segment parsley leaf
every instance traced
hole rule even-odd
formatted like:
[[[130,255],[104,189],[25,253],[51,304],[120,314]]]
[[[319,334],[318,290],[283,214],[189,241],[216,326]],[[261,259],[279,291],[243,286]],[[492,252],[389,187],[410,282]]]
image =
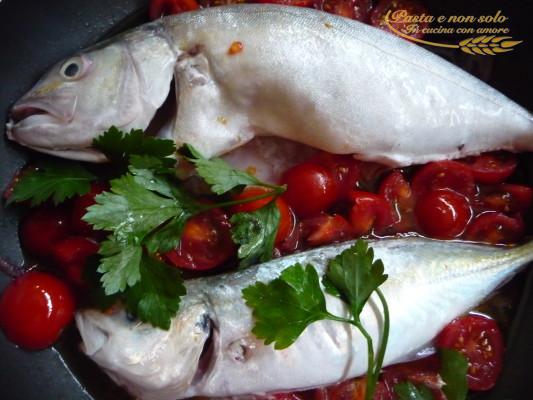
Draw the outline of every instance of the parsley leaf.
[[[399,400],[434,400],[434,397],[431,392],[426,386],[422,385],[415,385],[408,381],[399,383],[394,386],[394,390]]]
[[[155,173],[163,175],[175,175],[176,160],[172,158],[159,158],[154,156],[146,155],[142,155],[132,154],[129,159],[130,169],[133,167],[137,169],[145,169],[153,171]]]
[[[140,266],[142,255],[142,247],[139,245],[129,245],[116,242],[113,238],[110,238],[102,243],[99,252],[102,257],[98,271],[103,274],[101,279],[106,295],[112,295],[119,292],[123,292],[127,287],[135,285],[141,279],[140,270]]]
[[[318,275],[314,267],[308,264],[305,268],[300,264],[296,264],[284,270],[280,277],[267,284],[259,282],[242,290],[242,294],[247,305],[252,308],[256,322],[252,332],[259,338],[264,340],[266,344],[274,343],[275,349],[282,349],[292,345],[309,324],[325,318],[327,314],[325,299],[320,287]]]
[[[179,311],[180,299],[186,292],[179,270],[175,268],[170,267],[165,264],[146,255],[144,255],[140,264],[140,281],[134,286],[127,290],[126,295],[126,305],[130,312],[134,313],[141,321],[151,323],[153,326],[168,330],[170,327],[172,317]]]
[[[133,129],[128,133],[124,132],[113,126],[93,140],[93,147],[105,154],[107,158],[116,163],[126,164],[131,154],[154,156],[160,158],[167,157],[175,153],[175,146],[173,140],[160,139],[146,135],[143,130]]]
[[[238,213],[232,216],[230,220],[232,227],[232,238],[234,242],[240,246],[238,250],[238,256],[241,260],[240,265],[241,269],[247,267],[258,261],[265,262],[271,259],[274,247],[274,244],[280,221],[280,211],[273,200],[269,204],[255,211],[251,212]]]
[[[240,170],[234,169],[230,165],[220,158],[205,159],[192,145],[185,144],[180,152],[187,155],[189,160],[196,166],[197,173],[201,177],[211,186],[211,190],[216,194],[221,195],[235,188],[250,185],[272,187],[264,183],[252,175]],[[275,187],[279,189],[282,187]]]
[[[97,178],[80,165],[76,163],[66,162],[54,160],[46,162],[36,170],[31,170],[22,174],[19,182],[17,182],[11,195],[8,199],[7,203],[20,202],[30,200],[32,206],[38,205],[51,198],[56,205],[76,195],[82,195],[88,193],[90,189],[90,183]]]
[[[331,286],[339,292],[341,296],[351,307],[352,316],[358,321],[361,311],[371,295],[387,278],[382,261],[378,260],[374,261],[374,256],[373,251],[366,242],[359,240],[351,248],[346,250],[329,262],[328,269],[324,281],[330,292],[332,291]]]
[[[179,244],[181,239],[181,235],[186,222],[194,214],[185,210],[173,218],[161,228],[149,235],[145,241],[145,244],[148,251],[153,254],[159,251],[164,253],[176,248]]]
[[[468,389],[467,380],[468,362],[462,353],[451,349],[440,349],[441,364],[440,375],[445,384],[442,389],[444,392],[448,400],[462,400],[466,399]]]
[[[176,200],[163,197],[156,194],[137,182],[136,177],[130,174],[126,174],[121,177],[111,181],[111,192],[105,192],[95,197],[96,204],[88,208],[83,220],[93,225],[96,229],[111,230],[117,242],[139,245],[148,234],[166,221],[183,212],[183,208]]]

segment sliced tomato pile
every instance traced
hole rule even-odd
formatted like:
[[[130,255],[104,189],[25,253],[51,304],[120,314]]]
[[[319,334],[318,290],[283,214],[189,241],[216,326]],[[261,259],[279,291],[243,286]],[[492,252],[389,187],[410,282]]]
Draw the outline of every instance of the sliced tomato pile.
[[[292,0],[162,0],[150,0],[149,18],[153,20],[166,15],[177,14],[202,8],[233,4],[250,3],[274,4],[291,6],[312,8],[363,22],[393,33],[389,26],[405,35],[420,39],[424,36],[423,29],[427,27],[428,23],[422,20],[414,23],[411,19],[427,15],[428,11],[419,0]],[[408,28],[418,24],[418,29],[414,30]]]

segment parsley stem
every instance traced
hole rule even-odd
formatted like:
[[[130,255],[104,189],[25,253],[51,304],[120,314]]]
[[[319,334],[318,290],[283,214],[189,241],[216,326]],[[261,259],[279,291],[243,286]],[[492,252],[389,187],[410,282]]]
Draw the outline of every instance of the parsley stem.
[[[272,196],[272,201],[282,193],[285,191],[285,188],[283,187],[268,185],[263,185],[273,189],[272,191],[264,193],[260,195],[255,196],[243,199],[229,201],[208,205],[204,208],[202,208],[202,211],[206,211],[215,208],[223,208],[251,202],[264,199]]]
[[[388,342],[390,326],[390,319],[388,305],[384,296],[381,290],[377,287],[376,292],[379,298],[383,308],[383,329],[381,341],[378,352],[376,360],[375,370],[374,372],[376,376],[378,376],[382,366]]]

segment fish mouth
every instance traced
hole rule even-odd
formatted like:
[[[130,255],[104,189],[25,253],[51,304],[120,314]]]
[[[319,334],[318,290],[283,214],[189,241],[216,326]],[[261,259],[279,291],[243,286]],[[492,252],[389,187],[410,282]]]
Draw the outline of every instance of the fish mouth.
[[[9,124],[13,127],[35,123],[50,123],[65,124],[71,122],[73,119],[77,101],[77,96],[68,94],[63,94],[44,98],[36,97],[24,99],[16,103],[12,108],[10,112],[10,119]]]

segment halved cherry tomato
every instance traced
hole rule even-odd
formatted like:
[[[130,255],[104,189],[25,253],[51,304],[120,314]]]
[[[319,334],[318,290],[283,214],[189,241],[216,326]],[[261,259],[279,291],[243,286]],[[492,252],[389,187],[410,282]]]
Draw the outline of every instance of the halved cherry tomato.
[[[328,209],[337,200],[337,194],[335,181],[330,171],[323,166],[308,162],[304,162],[293,167],[284,172],[282,176],[282,182],[287,185],[287,190],[282,196],[288,204],[295,212],[297,216],[305,218],[320,214]]]
[[[429,388],[433,395],[435,400],[445,400],[446,398],[441,389],[441,382],[439,377],[440,361],[436,355],[432,355],[415,361],[393,365],[385,368],[380,375],[379,381],[382,385],[380,392],[382,397],[375,397],[375,399],[384,400],[390,400],[398,398],[394,393],[394,386],[399,383],[407,381],[417,384],[423,385]]]
[[[258,3],[277,4],[290,6],[303,7],[309,7],[313,6],[314,0],[257,0]]]
[[[352,227],[351,226],[346,219],[339,215],[332,215],[322,214],[322,215],[302,221],[304,233],[307,236],[306,241],[313,246],[317,246],[347,240],[354,236]]]
[[[24,217],[20,227],[20,236],[22,244],[25,250],[34,255],[40,257],[48,257],[51,253],[52,245],[59,240],[65,238],[69,233],[68,215],[63,209],[44,206],[33,210],[29,214]]]
[[[376,234],[380,234],[384,233],[385,229],[391,226],[394,222],[393,212],[389,204],[382,195],[360,191],[351,191],[350,198],[353,204],[349,214],[349,218],[356,237],[370,233],[373,229]]]
[[[70,323],[73,318],[75,307],[74,298],[68,286],[54,276],[40,272],[33,271],[25,274],[11,282],[4,291],[0,299],[0,326],[9,340],[25,349],[34,350],[46,348],[55,342],[66,325]]]
[[[502,366],[504,347],[502,335],[495,321],[487,316],[476,314],[470,314],[456,319],[446,326],[437,337],[435,345],[439,348],[445,348],[454,349],[464,354],[468,361],[469,365],[467,376],[469,388],[473,390],[489,390],[494,386],[500,374]]]
[[[408,22],[406,16],[399,14],[404,12],[408,16],[422,16],[422,14],[427,15],[428,11],[421,3],[416,0],[380,0],[376,6],[373,9],[370,15],[370,21],[371,25],[387,31],[392,32],[387,25],[385,21],[388,13],[390,10],[390,14],[388,19],[391,26],[398,31],[409,36],[420,39],[424,36],[423,29],[428,26],[428,22],[417,22],[418,30],[414,32],[408,30],[409,26],[416,25],[412,22]]]
[[[165,15],[170,15],[198,9],[199,7],[198,3],[194,0],[150,0],[149,11],[149,18],[153,20],[157,19]]]
[[[87,208],[97,203],[96,202],[95,197],[99,194],[108,189],[108,184],[101,182],[93,182],[91,186],[90,192],[84,195],[76,197],[73,202],[73,204],[70,221],[72,230],[82,235],[90,235],[94,233],[91,225],[90,225],[81,218],[86,214]]]
[[[510,217],[498,212],[487,212],[479,215],[471,222],[464,235],[465,239],[480,242],[495,244],[516,243],[521,239],[524,233],[524,223],[519,217]]]
[[[206,270],[214,268],[222,264],[234,255],[235,251],[235,245],[231,239],[230,224],[226,215],[219,209],[214,209],[207,212],[194,216],[186,222],[182,235],[180,245],[178,248],[165,254],[165,256],[175,267],[191,270]]]
[[[304,397],[298,392],[285,392],[283,393],[276,393],[271,396],[266,397],[267,399],[271,399],[272,397],[276,400],[303,400]]]
[[[52,248],[52,258],[63,271],[72,283],[74,283],[79,286],[84,286],[85,284],[83,277],[86,264],[88,257],[97,253],[100,246],[94,241],[84,237],[72,236],[61,240],[55,243]]]
[[[417,171],[412,180],[412,189],[415,195],[419,196],[430,191],[441,189],[451,189],[470,198],[475,194],[476,188],[473,174],[470,168],[466,165],[456,161],[441,161],[437,162],[432,162],[427,164]]]
[[[415,229],[414,207],[415,205],[414,197],[409,183],[405,179],[401,171],[395,170],[388,175],[381,183],[379,190],[379,194],[383,196],[389,203],[393,211],[394,223],[393,227],[395,232],[408,232]]]
[[[506,152],[495,152],[491,153],[487,153],[474,157],[469,157],[461,161],[467,164],[471,168],[476,181],[479,183],[488,184],[496,184],[504,182],[507,178],[511,176],[515,170],[517,165],[517,159],[514,154]]]
[[[362,164],[349,155],[337,155],[325,152],[319,152],[318,154],[311,158],[308,162],[320,165],[328,169],[335,182],[338,200],[347,200],[350,192],[356,188],[360,177],[359,165]]]
[[[429,192],[420,197],[417,202],[415,210],[417,221],[422,231],[430,237],[445,239],[457,237],[463,233],[472,216],[472,210],[468,201],[465,196],[451,190],[444,190],[443,189]]]
[[[487,188],[483,188],[481,192],[480,199],[482,204],[483,210],[492,211],[499,211],[508,214],[522,213],[526,211],[531,207],[533,199],[533,189],[527,186],[512,184],[504,184],[506,183]]]
[[[366,388],[366,379],[364,378],[351,379],[326,387],[313,390],[307,397],[311,400],[364,400]],[[375,395],[373,399],[377,399]]]
[[[365,22],[369,20],[370,11],[372,7],[372,0],[317,0],[315,3],[315,8],[330,13]]]
[[[287,204],[282,198],[278,197],[275,202],[280,214],[280,221],[276,238],[275,243],[278,244],[284,241],[292,231],[295,225],[295,217],[292,211]],[[251,212],[263,207],[272,201],[272,196],[238,205],[231,207],[231,213],[247,212]],[[247,187],[240,193],[234,196],[234,200],[242,200],[262,195],[269,192],[269,190],[263,187]]]

